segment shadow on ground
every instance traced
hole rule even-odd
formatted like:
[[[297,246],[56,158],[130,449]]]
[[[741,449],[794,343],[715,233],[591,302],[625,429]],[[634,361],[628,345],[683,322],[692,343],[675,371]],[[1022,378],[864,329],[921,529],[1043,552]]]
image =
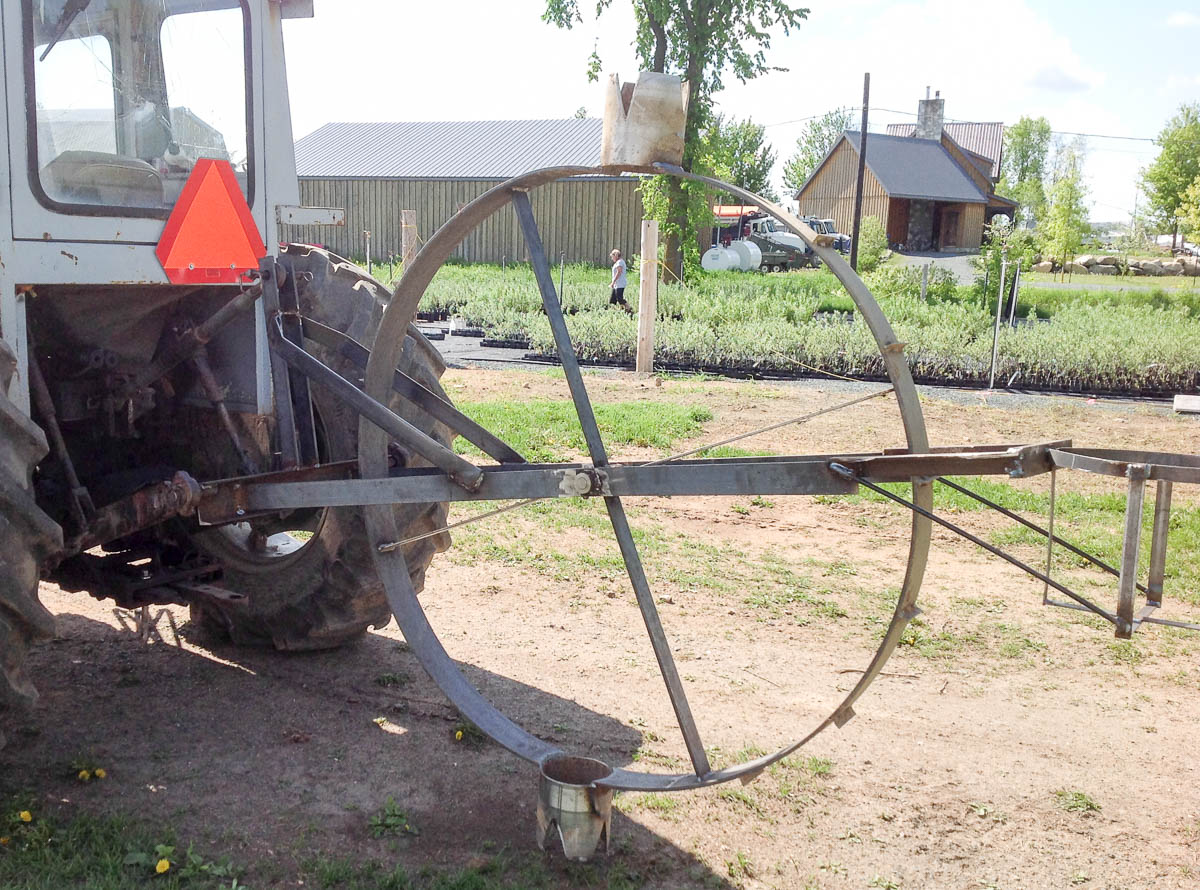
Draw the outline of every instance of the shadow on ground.
[[[209,640],[189,640],[191,625],[181,628],[186,646],[143,644],[133,635],[81,614],[61,614],[58,639],[35,649],[30,658],[43,696],[33,711],[9,715],[9,744],[0,754],[0,793],[27,791],[68,817],[74,812],[124,814],[150,826],[166,826],[212,856],[227,856],[246,869],[249,886],[292,886],[317,863],[343,860],[453,870],[501,859],[532,871],[531,886],[606,886],[619,871],[619,886],[729,886],[695,857],[620,814],[615,817],[612,853],[581,869],[564,863],[560,853],[540,855],[534,843],[537,769],[490,742],[477,740],[460,719],[397,636],[373,633],[357,644],[331,652],[292,654],[237,649]],[[626,765],[642,740],[640,733],[616,720],[500,676],[463,665],[469,679],[519,724],[569,750],[586,751],[615,765]],[[391,797],[420,834],[374,838],[371,824]],[[106,767],[108,780],[81,786],[70,765],[81,758]]]

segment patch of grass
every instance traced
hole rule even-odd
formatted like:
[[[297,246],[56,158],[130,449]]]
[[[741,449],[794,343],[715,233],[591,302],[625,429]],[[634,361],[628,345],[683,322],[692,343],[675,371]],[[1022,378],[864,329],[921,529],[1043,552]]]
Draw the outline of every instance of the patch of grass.
[[[388,796],[382,808],[368,820],[368,828],[372,837],[381,838],[387,836],[416,835],[421,832],[411,823],[406,813],[400,809],[392,796]]]
[[[0,821],[0,838],[6,839],[0,852],[0,886],[10,890],[59,890],[70,887],[85,887],[89,890],[133,890],[151,885],[164,890],[214,890],[236,886],[240,871],[225,860],[203,856],[192,845],[182,848],[171,830],[152,830],[121,817],[81,815],[64,819],[35,805],[30,795],[25,795],[5,801]],[[28,823],[21,818],[21,813],[29,813]]]
[[[573,402],[536,399],[529,401],[502,401],[457,403],[457,408],[506,442],[530,461],[562,462],[586,451],[586,445]],[[595,405],[595,415],[603,438],[609,446],[633,445],[667,450],[678,440],[695,435],[713,415],[707,408],[664,402],[625,402]],[[482,456],[482,452],[463,439],[455,439],[455,450],[460,453]]]
[[[1057,805],[1062,809],[1068,812],[1075,812],[1087,814],[1100,811],[1102,806],[1082,791],[1075,791],[1064,789],[1060,789],[1053,792]]]

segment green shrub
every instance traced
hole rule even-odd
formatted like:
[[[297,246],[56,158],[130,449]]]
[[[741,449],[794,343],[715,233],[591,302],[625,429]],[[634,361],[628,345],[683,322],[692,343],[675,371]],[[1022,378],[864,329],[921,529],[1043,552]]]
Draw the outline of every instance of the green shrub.
[[[858,270],[860,274],[869,273],[876,269],[887,255],[888,251],[888,242],[886,233],[878,217],[870,216],[862,220],[859,237],[858,250]]]

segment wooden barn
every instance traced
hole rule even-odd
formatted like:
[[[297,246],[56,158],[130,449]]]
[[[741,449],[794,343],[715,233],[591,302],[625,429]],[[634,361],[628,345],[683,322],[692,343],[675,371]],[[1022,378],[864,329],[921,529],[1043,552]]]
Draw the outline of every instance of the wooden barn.
[[[980,144],[995,145],[994,158],[962,147],[942,125],[942,98],[921,100],[918,122],[909,135],[867,133],[862,216],[876,216],[885,228],[890,246],[907,251],[973,250],[981,246],[985,224],[998,214],[1012,215],[1016,203],[995,194],[1002,142],[1002,127],[998,124],[967,125],[977,128]],[[860,133],[846,130],[796,195],[801,214],[834,219],[840,232],[851,231],[859,160]],[[1000,137],[982,128],[999,128]]]
[[[506,179],[537,168],[566,165],[595,166],[599,164],[602,121],[588,118],[555,120],[361,123],[329,123],[295,143],[302,204],[346,209],[346,228],[290,227],[286,235],[292,241],[324,244],[343,256],[362,257],[366,251],[366,231],[371,232],[371,253],[377,258],[401,254],[401,210],[415,210],[418,235],[424,240],[467,203]],[[639,248],[642,207],[637,177],[588,176],[553,183],[530,193],[548,255],[553,259],[607,265],[609,251],[615,247],[630,255]],[[527,251],[513,212],[506,209],[489,220],[464,241],[454,256],[469,262],[525,261]]]

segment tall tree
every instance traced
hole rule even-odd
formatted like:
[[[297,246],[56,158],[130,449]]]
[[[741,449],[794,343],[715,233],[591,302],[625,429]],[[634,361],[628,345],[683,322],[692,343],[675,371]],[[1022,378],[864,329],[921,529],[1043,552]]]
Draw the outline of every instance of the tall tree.
[[[702,133],[711,116],[712,96],[721,89],[728,73],[743,82],[775,69],[765,61],[773,29],[779,28],[786,34],[807,18],[808,9],[794,6],[785,0],[632,0],[636,23],[635,45],[642,66],[651,71],[679,74],[686,83],[688,103],[684,137],[683,168],[693,172],[702,148]],[[649,189],[646,210],[656,210],[666,242],[666,265],[681,277],[683,266],[681,242],[692,227],[688,212],[707,203],[689,193],[703,190],[697,185],[668,178]],[[543,20],[566,29],[583,20],[579,0],[547,0]],[[600,17],[611,5],[613,0],[596,0],[595,14]],[[665,202],[655,202],[655,190],[665,195]],[[598,74],[595,64],[589,64],[589,77]]]
[[[776,153],[766,141],[764,127],[749,120],[741,121],[717,113],[704,134],[704,146],[699,164],[702,172],[773,200],[778,200],[770,184],[770,177],[776,158]]]
[[[1161,223],[1172,227],[1174,248],[1185,193],[1200,174],[1200,103],[1183,104],[1155,139],[1160,148],[1159,156],[1142,172],[1142,186],[1152,209]]]
[[[1081,145],[1077,143],[1060,147],[1055,160],[1054,178],[1050,191],[1045,223],[1046,244],[1050,255],[1064,264],[1076,255],[1081,246],[1085,234],[1089,229],[1085,187],[1082,181],[1083,154]]]
[[[837,108],[807,122],[796,143],[794,152],[784,165],[783,180],[786,189],[794,192],[800,189],[832,148],[844,131],[853,125],[851,108]]]
[[[1018,204],[1014,222],[1033,220],[1041,222],[1046,206],[1045,184],[1047,160],[1051,141],[1051,129],[1046,117],[1033,118],[1024,115],[1016,124],[1004,130],[1004,155],[1001,180],[998,186],[999,193],[1016,200]]]
[[[1184,224],[1186,233],[1191,235],[1195,239],[1200,237],[1200,174],[1185,191],[1180,210],[1180,217]]]

